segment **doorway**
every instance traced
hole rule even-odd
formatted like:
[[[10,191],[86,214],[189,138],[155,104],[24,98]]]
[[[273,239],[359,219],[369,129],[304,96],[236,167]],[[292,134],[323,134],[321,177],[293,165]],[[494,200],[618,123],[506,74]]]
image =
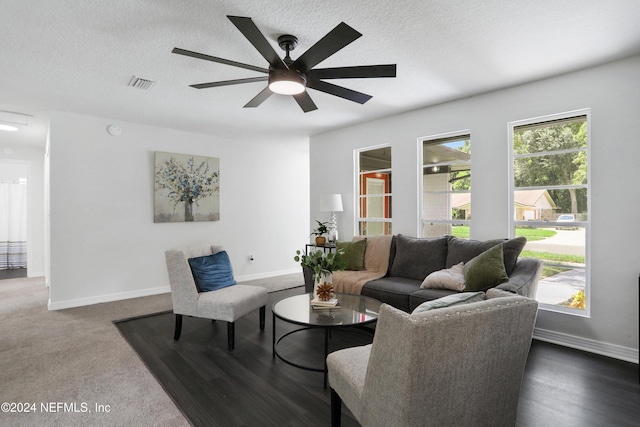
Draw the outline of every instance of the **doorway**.
[[[0,166],[0,279],[5,279],[27,277],[27,179],[29,171],[29,162],[15,162],[1,161]]]

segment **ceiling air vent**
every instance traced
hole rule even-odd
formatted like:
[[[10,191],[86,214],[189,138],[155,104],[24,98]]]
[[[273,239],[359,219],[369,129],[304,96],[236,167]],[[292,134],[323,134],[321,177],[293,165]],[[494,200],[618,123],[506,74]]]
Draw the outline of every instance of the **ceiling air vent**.
[[[143,90],[148,90],[152,88],[155,84],[157,82],[152,80],[142,78],[135,76],[133,76],[128,85],[129,86],[137,88]]]

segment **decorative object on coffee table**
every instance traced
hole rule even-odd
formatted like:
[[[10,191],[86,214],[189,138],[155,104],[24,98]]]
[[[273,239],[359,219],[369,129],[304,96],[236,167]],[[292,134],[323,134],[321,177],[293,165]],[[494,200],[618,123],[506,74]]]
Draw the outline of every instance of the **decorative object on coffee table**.
[[[325,283],[331,283],[332,279],[331,276],[333,271],[343,270],[346,266],[346,262],[344,258],[344,251],[339,249],[334,252],[325,253],[321,250],[312,251],[307,254],[303,254],[301,250],[297,250],[293,260],[300,263],[303,268],[306,267],[310,268],[313,272],[314,289],[313,296],[317,297],[318,286]]]
[[[326,282],[319,284],[316,291],[318,299],[322,301],[326,301],[330,300],[333,296],[334,295],[332,283],[331,283]]]

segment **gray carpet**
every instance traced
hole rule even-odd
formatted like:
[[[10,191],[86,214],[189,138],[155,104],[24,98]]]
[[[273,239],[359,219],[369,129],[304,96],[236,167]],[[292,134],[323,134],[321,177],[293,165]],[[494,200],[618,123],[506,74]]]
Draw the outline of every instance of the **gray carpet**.
[[[178,426],[189,425],[181,413],[120,334],[112,321],[171,309],[170,294],[146,297],[57,311],[47,311],[48,292],[42,278],[3,280],[0,284],[0,402],[35,403],[35,413],[0,413],[0,425],[22,426],[83,425],[106,426]],[[255,280],[242,283],[264,287],[271,291],[303,285],[301,273],[268,279]],[[96,404],[108,407],[109,412],[95,412]],[[43,412],[42,403],[60,411],[56,412]]]

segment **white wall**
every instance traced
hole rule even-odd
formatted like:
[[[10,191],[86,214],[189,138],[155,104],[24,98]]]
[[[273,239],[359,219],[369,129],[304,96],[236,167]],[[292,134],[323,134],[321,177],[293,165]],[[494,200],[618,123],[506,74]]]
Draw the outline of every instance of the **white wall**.
[[[636,188],[640,144],[635,132],[640,114],[640,56],[537,82],[439,105],[312,137],[310,144],[311,172],[311,215],[317,215],[317,196],[326,193],[342,193],[345,200],[345,210],[339,219],[341,238],[346,239],[354,234],[354,186],[353,149],[391,143],[393,176],[393,232],[418,236],[419,215],[417,138],[426,136],[469,129],[472,137],[473,212],[472,239],[504,238],[509,234],[508,177],[508,122],[591,107],[591,318],[585,318],[541,310],[537,322],[537,334],[548,339],[629,360],[638,360],[638,275],[640,271],[640,224],[635,215],[640,209],[640,191]],[[326,153],[330,153],[332,168],[325,168]]]
[[[50,139],[50,199],[51,213],[50,248],[50,310],[169,291],[164,255],[165,249],[194,244],[222,244],[229,253],[236,278],[243,280],[301,271],[292,259],[296,250],[307,241],[309,217],[309,167],[307,138],[286,138],[270,139],[257,136],[254,140],[232,140],[118,121],[123,133],[116,138],[105,130],[112,120],[54,111],[51,116]],[[221,221],[184,223],[153,223],[153,184],[154,151],[160,151],[219,157],[221,171]],[[256,258],[252,263],[247,260],[250,253]]]
[[[4,171],[10,173],[13,164],[28,168],[27,185],[27,274],[30,278],[44,275],[44,183],[44,148],[3,143],[1,134],[0,136],[0,179],[14,179],[15,175],[5,175]]]

